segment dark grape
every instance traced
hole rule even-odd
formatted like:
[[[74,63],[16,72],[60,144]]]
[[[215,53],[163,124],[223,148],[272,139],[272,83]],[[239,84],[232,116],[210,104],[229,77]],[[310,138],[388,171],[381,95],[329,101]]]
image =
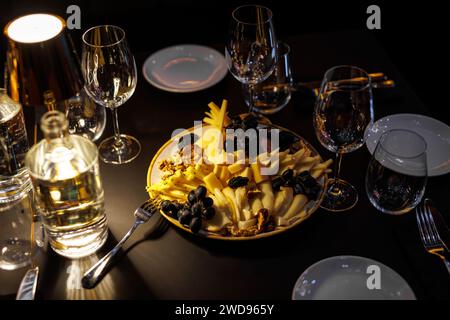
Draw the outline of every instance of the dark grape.
[[[297,183],[296,183],[293,188],[294,193],[295,195],[298,194],[305,194],[305,191],[302,185],[303,184]]]
[[[209,207],[203,210],[203,215],[205,219],[209,220],[213,218],[215,214],[215,210],[214,207]]]
[[[197,200],[197,198],[194,190],[193,190],[189,192],[188,197],[188,201],[190,204],[194,204]]]
[[[233,189],[236,189],[240,187],[245,186],[248,184],[249,179],[245,177],[238,176],[230,179],[228,183],[228,186]]]
[[[184,225],[189,225],[193,217],[191,212],[188,210],[183,210],[181,214],[178,219],[179,222]]]
[[[203,199],[203,203],[204,207],[206,207],[207,208],[212,206],[213,204],[214,203],[212,198],[208,197],[207,197]]]
[[[198,217],[200,216],[203,209],[203,207],[201,203],[199,202],[197,202],[192,205],[191,210],[192,214],[196,217]]]
[[[278,191],[279,191],[281,186],[283,186],[284,182],[282,178],[280,177],[278,177],[273,180],[272,181],[272,186],[273,190]]]
[[[282,177],[285,181],[289,181],[290,180],[293,178],[294,172],[292,169],[288,169],[286,170],[282,173]]]
[[[172,202],[169,200],[165,200],[163,201],[162,201],[161,205],[161,209],[164,213],[169,214],[170,211],[172,210],[173,206]]]
[[[299,138],[290,132],[286,131],[281,131],[279,134],[279,145],[280,151],[284,151],[288,149],[290,149],[291,145],[299,140]]]
[[[183,209],[184,208],[184,204],[176,201],[175,201],[172,203],[174,207],[175,212],[176,211],[178,211]]]
[[[196,232],[200,231],[202,225],[202,221],[201,218],[197,217],[194,217],[190,222],[189,224],[190,228],[193,233],[198,233]]]
[[[305,171],[307,170],[300,172],[297,176],[298,178],[305,179],[309,177],[310,177],[310,175],[309,171]]]
[[[286,181],[285,182],[284,186],[288,187],[292,187],[292,189],[295,185],[296,181],[293,177],[292,179],[290,179]]]
[[[202,200],[206,196],[207,190],[204,186],[198,186],[196,190],[195,191],[195,195],[197,199],[198,200]]]

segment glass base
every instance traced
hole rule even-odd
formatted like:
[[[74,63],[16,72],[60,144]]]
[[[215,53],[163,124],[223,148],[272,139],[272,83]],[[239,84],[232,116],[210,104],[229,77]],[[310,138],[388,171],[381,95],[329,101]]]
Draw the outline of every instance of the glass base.
[[[103,140],[99,146],[99,155],[100,159],[106,163],[115,164],[121,164],[128,163],[135,159],[139,155],[141,150],[141,146],[138,140],[134,137],[122,134],[120,136],[120,145],[117,144],[114,136]]]
[[[31,261],[32,255],[31,250],[32,246],[30,241],[17,239],[10,239],[0,244],[0,269],[7,270],[15,270],[27,266]]]
[[[324,209],[333,212],[340,212],[348,210],[354,207],[358,200],[358,194],[356,190],[352,185],[345,181],[338,179],[336,180],[332,179],[328,179],[327,190],[323,200],[320,206]]]
[[[21,199],[31,190],[32,186],[31,181],[28,170],[24,168],[15,175],[13,176],[6,176],[0,177],[0,211],[7,208],[5,207],[13,206],[17,201]]]
[[[100,221],[88,227],[78,230],[70,232],[53,231],[48,229],[46,230],[47,232],[50,245],[55,252],[65,257],[72,259],[76,259],[91,255],[100,249],[106,241],[108,236],[108,230],[106,222],[106,217],[103,217]]]

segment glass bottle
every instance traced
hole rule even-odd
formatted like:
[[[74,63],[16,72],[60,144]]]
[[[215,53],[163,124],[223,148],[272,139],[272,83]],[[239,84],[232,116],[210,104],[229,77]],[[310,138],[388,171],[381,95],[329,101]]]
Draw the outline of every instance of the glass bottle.
[[[22,198],[29,188],[29,178],[24,163],[25,156],[29,148],[23,112],[21,104],[11,99],[7,94],[5,88],[0,88],[0,204],[10,202]]]
[[[104,206],[104,194],[99,171],[98,152],[96,145],[86,138],[76,135],[68,135],[68,122],[64,114],[58,111],[49,111],[41,118],[41,129],[44,135],[44,139],[30,149],[25,158],[25,163],[29,170],[35,194],[35,201],[37,213],[41,216],[52,248],[58,253],[69,258],[77,258],[89,255],[98,250],[105,243],[107,236],[107,227]]]

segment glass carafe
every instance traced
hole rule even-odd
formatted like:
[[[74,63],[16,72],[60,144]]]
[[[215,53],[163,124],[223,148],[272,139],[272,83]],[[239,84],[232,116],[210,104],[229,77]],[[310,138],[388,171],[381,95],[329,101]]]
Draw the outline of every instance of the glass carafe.
[[[68,122],[64,114],[58,111],[49,111],[41,118],[41,129],[45,138],[30,149],[26,156],[25,163],[29,170],[35,193],[35,198],[37,213],[42,217],[48,236],[50,244],[57,253],[70,258],[78,258],[94,253],[103,245],[107,237],[107,230],[106,217],[104,209],[104,194],[99,171],[98,154],[97,147],[88,139],[81,136],[68,134]]]

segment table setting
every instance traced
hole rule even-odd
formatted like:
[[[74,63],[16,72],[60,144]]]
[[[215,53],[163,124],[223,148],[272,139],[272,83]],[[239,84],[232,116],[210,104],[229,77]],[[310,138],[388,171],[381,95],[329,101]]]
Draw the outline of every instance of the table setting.
[[[347,31],[279,38],[276,29],[277,13],[262,5],[241,5],[230,12],[227,37],[208,44],[180,43],[148,52],[134,52],[125,27],[106,24],[83,28],[80,52],[76,52],[64,19],[56,15],[39,13],[12,18],[3,31],[8,43],[3,87],[0,91],[0,281],[2,298],[22,300],[201,299],[242,300],[422,300],[450,298],[450,221],[448,201],[450,162],[450,125],[433,117],[373,38],[363,32]]]

